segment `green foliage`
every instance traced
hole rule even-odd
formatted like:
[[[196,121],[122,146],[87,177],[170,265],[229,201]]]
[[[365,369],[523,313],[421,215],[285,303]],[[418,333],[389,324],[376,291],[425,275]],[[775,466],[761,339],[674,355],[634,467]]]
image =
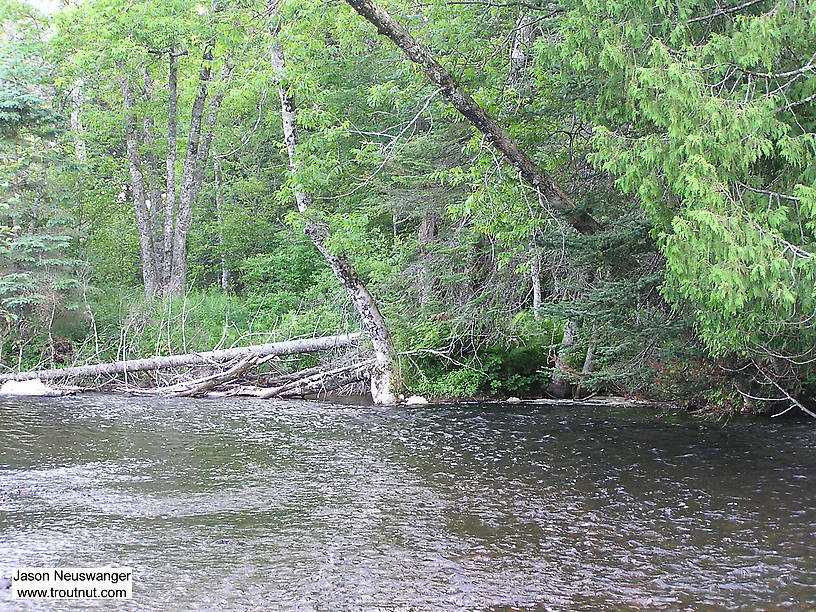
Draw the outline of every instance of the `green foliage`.
[[[504,318],[498,318],[486,326],[502,330],[507,335],[501,340],[485,328],[477,346],[471,343],[474,339],[463,336],[461,327],[473,322],[462,320],[424,317],[424,320],[407,322],[394,328],[395,338],[407,354],[403,359],[403,373],[406,385],[413,392],[439,399],[464,399],[476,397],[506,397],[510,395],[532,396],[541,394],[549,382],[555,330],[551,321],[535,319],[527,313],[520,313],[507,320],[505,312]]]
[[[712,353],[767,351],[792,354],[812,347],[816,336],[806,314],[813,312],[816,283],[813,190],[816,175],[815,116],[808,101],[816,89],[816,75],[808,67],[816,40],[813,3],[780,6],[770,10],[763,2],[720,17],[716,3],[681,2],[670,7],[609,2],[579,2],[569,8],[562,28],[564,43],[542,54],[542,62],[557,56],[575,79],[605,83],[586,112],[595,124],[593,161],[618,176],[617,186],[638,198],[654,225],[653,233],[666,259],[667,281],[663,292],[674,304],[690,306],[701,337]]]
[[[698,407],[711,400],[734,404],[729,380],[708,356],[802,356],[794,377],[802,390],[814,381],[809,352],[816,346],[816,137],[813,2],[775,6],[760,1],[726,13],[713,0],[650,4],[603,0],[568,0],[551,14],[521,5],[429,1],[420,13],[389,1],[384,3],[539,165],[603,226],[594,236],[580,235],[536,196],[405,58],[344,3],[301,0],[279,4],[275,19],[288,62],[283,81],[297,100],[301,164],[291,173],[282,139],[274,71],[268,61],[270,23],[265,4],[98,0],[66,4],[49,20],[23,4],[0,0],[5,39],[0,55],[0,327],[0,360],[7,366],[34,365],[57,359],[56,335],[73,343],[75,360],[171,353],[360,328],[347,294],[302,232],[306,220],[292,203],[297,189],[315,196],[308,218],[331,229],[330,251],[346,255],[382,308],[400,352],[406,382],[413,391],[437,398],[543,394],[560,352],[576,381],[589,390],[687,397]],[[179,153],[187,146],[190,113],[206,48],[212,48],[211,74],[234,65],[188,236],[190,293],[183,300],[146,302],[140,297],[140,258],[125,149],[120,78],[137,92],[137,126],[154,130],[148,151],[163,160],[167,152],[167,51],[179,50]],[[70,131],[71,91],[83,91],[82,132]],[[578,323],[578,343],[565,353],[559,341],[565,321]],[[532,269],[543,298],[533,316]],[[597,356],[595,372],[580,372],[589,349]],[[78,159],[79,137],[88,150],[85,161]],[[220,289],[224,267],[229,274],[227,293]],[[518,36],[531,23],[527,40]]]
[[[484,375],[477,371],[465,368],[458,368],[447,371],[441,368],[429,368],[425,370],[420,370],[415,381],[411,381],[410,387],[415,393],[432,398],[450,399],[471,398],[481,394],[484,386]]]
[[[75,356],[79,359],[93,356],[98,345],[102,361],[184,353],[272,342],[295,337],[338,333],[339,321],[336,315],[324,312],[322,320],[318,308],[304,312],[277,310],[274,300],[269,303],[226,295],[216,290],[190,292],[183,298],[146,301],[139,290],[96,290],[87,295],[96,335],[93,343],[86,341]],[[85,320],[85,333],[90,332],[91,320]]]

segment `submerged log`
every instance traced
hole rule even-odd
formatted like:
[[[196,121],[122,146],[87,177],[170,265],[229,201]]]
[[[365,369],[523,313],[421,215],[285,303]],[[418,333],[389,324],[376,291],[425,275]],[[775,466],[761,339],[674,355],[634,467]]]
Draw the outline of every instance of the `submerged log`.
[[[0,383],[11,380],[24,380],[35,379],[48,380],[87,377],[106,376],[131,372],[148,371],[180,367],[186,367],[210,364],[214,362],[222,362],[254,356],[258,357],[291,355],[308,352],[330,350],[356,345],[361,336],[360,332],[340,335],[294,340],[251,346],[169,356],[160,356],[143,359],[128,360],[94,365],[24,372],[0,375]]]

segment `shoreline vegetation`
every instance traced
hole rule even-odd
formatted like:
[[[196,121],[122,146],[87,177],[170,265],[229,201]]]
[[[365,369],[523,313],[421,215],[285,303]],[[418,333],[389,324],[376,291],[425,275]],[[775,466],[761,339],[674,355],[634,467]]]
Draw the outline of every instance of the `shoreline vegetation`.
[[[298,397],[319,392],[369,394],[375,404],[390,405],[412,398],[551,398],[577,401],[602,394],[677,406],[708,415],[801,413],[816,417],[816,35],[812,3],[777,7],[758,1],[723,9],[715,0],[635,7],[621,1],[593,7],[580,0],[559,5],[436,2],[415,7],[384,0],[212,3],[103,0],[64,4],[47,15],[18,0],[0,0],[0,381],[29,376],[47,382],[67,366],[96,388],[181,396],[217,393],[263,397]],[[327,347],[319,341],[351,334],[360,341]],[[257,346],[296,343],[298,351],[266,352]]]

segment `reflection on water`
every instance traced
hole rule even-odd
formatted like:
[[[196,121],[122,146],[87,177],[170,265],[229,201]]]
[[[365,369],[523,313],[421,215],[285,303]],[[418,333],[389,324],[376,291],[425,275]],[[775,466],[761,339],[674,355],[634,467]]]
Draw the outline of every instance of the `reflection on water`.
[[[725,426],[683,419],[659,420],[647,410],[500,406],[427,407],[385,409],[289,401],[223,400],[164,400],[111,396],[84,396],[75,398],[0,400],[0,578],[17,566],[134,566],[134,599],[116,608],[139,610],[214,609],[560,610],[565,609],[811,609],[816,607],[816,435],[812,423],[738,421]],[[21,605],[1,591],[0,609],[46,609],[41,603]],[[87,602],[49,602],[48,609],[109,608]]]

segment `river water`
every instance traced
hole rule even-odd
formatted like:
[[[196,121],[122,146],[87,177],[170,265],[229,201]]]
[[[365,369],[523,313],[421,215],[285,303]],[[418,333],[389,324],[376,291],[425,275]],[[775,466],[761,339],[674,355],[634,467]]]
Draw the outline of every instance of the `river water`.
[[[686,416],[660,417],[647,409],[486,405],[380,408],[294,401],[149,399],[99,395],[51,399],[0,399],[0,578],[17,566],[132,566],[135,570],[134,599],[117,603],[115,610],[224,610],[441,610],[816,609],[816,428],[812,422],[736,420],[726,425],[696,421]],[[9,590],[0,590],[0,610],[111,609],[109,602],[12,602]]]

